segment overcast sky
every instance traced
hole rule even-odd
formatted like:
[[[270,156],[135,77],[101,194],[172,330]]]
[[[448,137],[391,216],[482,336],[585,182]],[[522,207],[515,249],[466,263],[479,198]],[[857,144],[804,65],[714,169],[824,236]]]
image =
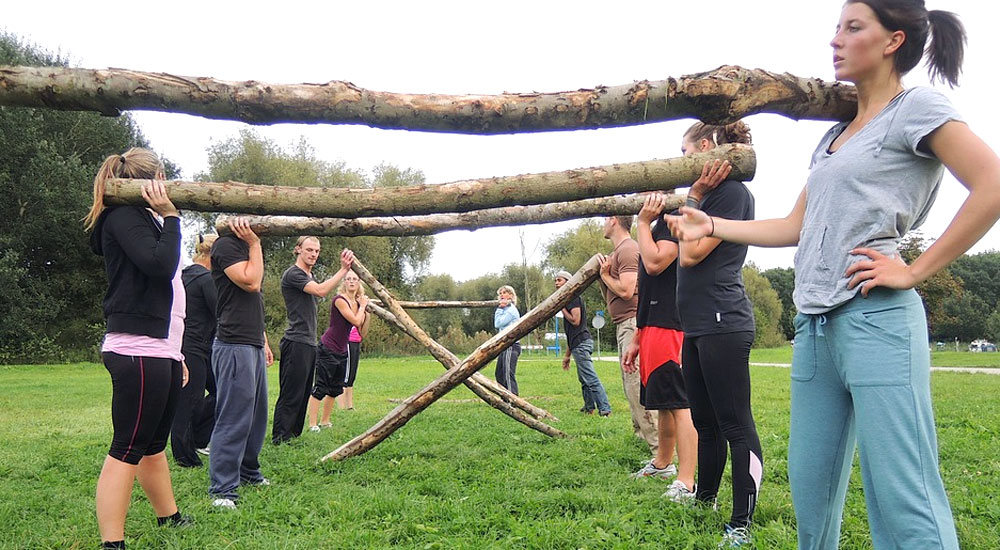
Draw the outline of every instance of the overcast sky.
[[[730,64],[832,80],[831,38],[841,9],[840,1],[824,1],[604,2],[543,2],[526,2],[187,2],[17,2],[4,7],[0,27],[30,42],[68,57],[72,65],[87,68],[113,67],[224,79],[292,83],[346,80],[368,89],[412,93],[552,92],[677,77]],[[693,120],[618,129],[498,136],[464,136],[374,129],[360,126],[282,125],[255,127],[260,134],[286,147],[303,135],[321,158],[366,170],[382,162],[422,170],[430,183],[548,171],[679,156],[681,135]],[[758,159],[757,177],[749,185],[756,198],[758,219],[787,215],[806,179],[809,156],[830,122],[796,122],[772,114],[749,117]],[[1000,150],[994,68],[1000,49],[996,1],[928,1],[927,6],[957,12],[969,33],[964,75],[957,90],[937,85],[953,102],[975,132],[996,150]],[[178,164],[185,178],[207,168],[207,146],[236,135],[243,124],[176,114],[135,112],[135,117],[155,149]],[[499,270],[506,263],[520,261],[519,229],[513,227],[439,234],[430,270],[463,280]],[[964,188],[948,175],[922,233],[929,238],[940,236],[966,195]],[[530,263],[540,261],[546,241],[576,221],[523,228]],[[748,258],[763,268],[792,266],[793,249],[752,249]],[[972,251],[1000,249],[1000,229],[994,228]],[[926,85],[926,72],[921,66],[904,79],[907,86]]]

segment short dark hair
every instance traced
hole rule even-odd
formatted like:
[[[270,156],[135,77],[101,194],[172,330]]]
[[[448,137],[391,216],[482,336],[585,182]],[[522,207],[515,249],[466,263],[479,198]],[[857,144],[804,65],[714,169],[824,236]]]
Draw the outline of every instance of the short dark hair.
[[[633,216],[629,215],[621,215],[617,216],[612,216],[617,222],[626,232],[630,232],[632,226],[633,220]]]

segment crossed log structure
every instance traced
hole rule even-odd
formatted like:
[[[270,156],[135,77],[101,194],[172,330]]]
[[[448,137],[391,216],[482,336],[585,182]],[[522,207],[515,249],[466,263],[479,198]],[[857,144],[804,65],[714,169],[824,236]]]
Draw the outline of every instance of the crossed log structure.
[[[486,341],[461,362],[452,354],[428,338],[422,341],[448,369],[445,373],[399,405],[369,429],[325,456],[321,460],[340,460],[361,454],[374,447],[418,414],[459,384],[466,382],[504,349],[539,326],[568,304],[572,298],[587,288],[599,275],[599,264],[596,254],[582,266],[565,284],[527,313],[515,324]],[[351,267],[372,289],[388,307],[400,326],[413,322],[387,291],[358,261]],[[424,332],[414,324],[405,331],[414,335]],[[530,426],[549,435],[555,435],[533,425]]]

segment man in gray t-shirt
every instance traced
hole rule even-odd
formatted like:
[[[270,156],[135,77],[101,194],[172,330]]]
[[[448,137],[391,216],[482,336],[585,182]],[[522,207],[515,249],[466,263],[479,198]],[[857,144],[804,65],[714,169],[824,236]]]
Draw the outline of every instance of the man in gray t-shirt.
[[[351,251],[344,249],[341,254],[341,268],[334,276],[321,283],[317,283],[311,272],[319,257],[321,246],[317,237],[303,236],[298,239],[294,251],[297,261],[282,274],[280,287],[286,306],[288,326],[280,343],[279,383],[280,389],[273,416],[272,441],[276,445],[300,435],[303,429],[309,396],[313,381],[316,352],[316,329],[317,299],[332,292],[350,269],[354,257]]]

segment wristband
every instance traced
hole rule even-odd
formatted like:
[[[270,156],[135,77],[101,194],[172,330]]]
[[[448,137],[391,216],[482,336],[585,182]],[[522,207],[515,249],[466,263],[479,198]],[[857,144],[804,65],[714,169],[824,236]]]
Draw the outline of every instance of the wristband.
[[[715,228],[714,217],[710,217],[711,223],[712,223],[712,227],[711,231],[708,236],[710,237],[714,236]]]
[[[685,199],[685,206],[696,208],[700,209],[700,199],[695,198],[689,195]]]

